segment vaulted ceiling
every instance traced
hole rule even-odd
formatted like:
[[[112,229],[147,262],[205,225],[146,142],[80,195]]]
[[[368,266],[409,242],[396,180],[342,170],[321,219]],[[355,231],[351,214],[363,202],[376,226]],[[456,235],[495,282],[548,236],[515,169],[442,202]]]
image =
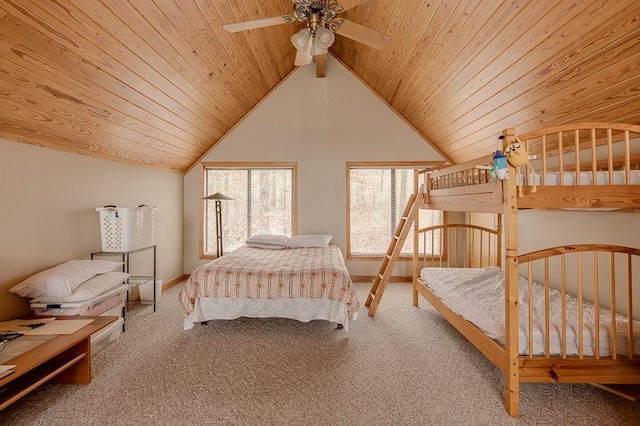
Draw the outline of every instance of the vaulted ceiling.
[[[27,143],[183,173],[230,130],[294,69],[295,50],[288,39],[302,27],[300,23],[285,24],[231,34],[221,28],[223,24],[282,15],[291,11],[291,0],[3,0],[0,4],[0,137]],[[357,5],[341,17],[393,36],[390,46],[380,51],[338,35],[331,52],[444,154],[457,163],[490,153],[502,128],[515,127],[520,134],[543,126],[579,121],[615,121],[640,124],[640,3],[636,0],[410,0],[344,0]]]

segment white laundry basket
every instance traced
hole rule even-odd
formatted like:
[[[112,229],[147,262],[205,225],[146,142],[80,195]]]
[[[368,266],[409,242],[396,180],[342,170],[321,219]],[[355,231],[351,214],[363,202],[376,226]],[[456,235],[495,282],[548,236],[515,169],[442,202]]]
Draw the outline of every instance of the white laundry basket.
[[[123,252],[135,250],[153,245],[153,234],[155,213],[156,207],[146,206],[143,205],[136,208],[109,206],[99,207],[95,209],[99,213],[100,217],[102,249],[103,252]]]
[[[154,298],[153,297],[153,292],[154,290],[153,283],[146,283],[148,284],[143,284],[139,286],[140,300],[144,302],[153,302]],[[164,279],[155,279],[156,302],[159,302],[161,298],[162,292],[163,283]]]

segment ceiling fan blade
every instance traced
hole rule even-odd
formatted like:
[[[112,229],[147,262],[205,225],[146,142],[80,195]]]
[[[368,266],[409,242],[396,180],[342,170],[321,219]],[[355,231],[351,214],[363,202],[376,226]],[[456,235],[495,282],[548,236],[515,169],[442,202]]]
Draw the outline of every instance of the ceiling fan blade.
[[[339,5],[342,6],[345,11],[365,2],[370,1],[368,0],[341,0],[343,1],[339,1]]]
[[[377,49],[381,49],[386,47],[392,42],[392,37],[383,33],[363,26],[347,20],[344,21],[336,32],[338,34],[355,40],[368,45]]]
[[[285,16],[280,16],[249,21],[242,22],[222,25],[222,28],[230,32],[236,32],[253,29],[277,25],[287,23]]]

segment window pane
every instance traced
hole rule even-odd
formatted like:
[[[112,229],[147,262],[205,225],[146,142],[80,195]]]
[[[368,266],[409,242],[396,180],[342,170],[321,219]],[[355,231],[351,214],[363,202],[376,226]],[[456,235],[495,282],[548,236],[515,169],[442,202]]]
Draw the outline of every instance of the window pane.
[[[264,233],[283,234],[291,237],[292,221],[292,169],[252,169],[251,174],[251,234]]]
[[[395,173],[396,177],[396,226],[398,225],[408,201],[413,192],[413,169],[396,169]],[[413,237],[414,233],[412,225],[401,251],[401,255],[411,255],[413,251]]]
[[[363,253],[380,254],[386,252],[392,232],[391,213],[391,173],[390,169],[351,169],[350,174],[350,248],[352,253]]]
[[[219,192],[232,198],[231,200],[221,202],[223,234],[223,244],[224,252],[229,252],[245,244],[247,237],[248,205],[247,193],[248,181],[248,169],[207,169],[207,194]],[[216,230],[215,201],[209,200],[206,204],[206,230],[205,234],[206,252],[211,253],[216,253]]]
[[[413,169],[404,168],[388,169],[381,168],[371,169],[352,168],[350,172],[350,213],[351,227],[350,231],[351,253],[378,255],[386,252],[391,241],[393,233],[399,222],[408,201],[413,192],[413,184],[414,174]],[[433,210],[421,209],[419,226],[422,228],[442,223],[442,212]],[[402,256],[412,255],[413,249],[413,227],[412,225],[401,251]],[[440,251],[440,239],[438,234],[433,242],[431,237],[426,241],[427,253],[438,255]],[[421,238],[419,242],[419,249],[422,254],[426,242]],[[395,197],[390,193],[395,190]]]
[[[400,218],[413,191],[414,174],[413,169],[396,169],[396,201],[397,221],[399,222]],[[437,210],[420,209],[419,216],[419,227],[424,228],[442,223],[442,212]],[[413,255],[413,249],[414,227],[412,225],[401,251],[401,255]],[[439,242],[440,240],[437,235],[432,245],[433,233],[430,232],[426,242],[427,254],[439,254],[440,250]],[[423,237],[419,241],[419,252],[424,253],[425,242]]]
[[[440,230],[437,232],[430,232],[425,236],[424,232],[419,241],[419,253],[430,254],[435,256],[439,256],[442,250],[441,243],[442,237],[442,233]],[[421,209],[420,214],[420,220],[419,224],[421,228],[443,224],[443,215],[442,211],[436,210]],[[426,252],[424,249],[426,244]]]
[[[229,252],[243,245],[252,233],[278,233],[290,236],[293,228],[293,169],[246,168],[230,169],[226,168],[222,169],[207,168],[205,172],[205,180],[207,194],[219,192],[234,199],[221,202],[223,226],[223,252]],[[206,253],[217,253],[215,201],[205,201],[205,227],[204,236]]]

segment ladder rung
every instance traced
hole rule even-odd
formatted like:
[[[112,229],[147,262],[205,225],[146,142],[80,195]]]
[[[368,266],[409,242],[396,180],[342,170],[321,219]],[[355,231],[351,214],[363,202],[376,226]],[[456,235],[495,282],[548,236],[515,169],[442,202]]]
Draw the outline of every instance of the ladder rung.
[[[412,194],[401,216],[401,221],[397,226],[387,251],[384,256],[379,272],[373,281],[372,287],[366,301],[365,306],[369,308],[368,315],[373,317],[383,294],[387,283],[391,277],[395,263],[401,251],[397,244],[404,242],[408,234],[408,221],[416,214],[417,210],[420,206],[417,201],[417,194]]]

